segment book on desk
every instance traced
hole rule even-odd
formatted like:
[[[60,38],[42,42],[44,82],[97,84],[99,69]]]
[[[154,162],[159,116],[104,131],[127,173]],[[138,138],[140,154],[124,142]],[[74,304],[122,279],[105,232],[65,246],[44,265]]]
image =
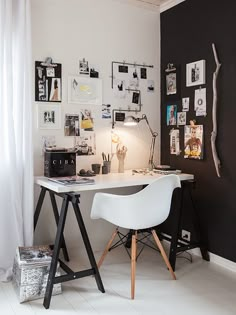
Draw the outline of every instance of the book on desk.
[[[86,177],[75,176],[71,177],[57,177],[49,178],[47,179],[53,182],[61,184],[65,186],[82,185],[94,184],[95,182],[96,181],[92,178]]]

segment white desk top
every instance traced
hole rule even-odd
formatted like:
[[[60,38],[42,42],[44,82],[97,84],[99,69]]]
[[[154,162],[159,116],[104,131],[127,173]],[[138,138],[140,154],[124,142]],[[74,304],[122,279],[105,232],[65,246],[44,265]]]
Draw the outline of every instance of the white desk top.
[[[111,173],[104,175],[97,175],[93,177],[95,180],[95,184],[87,185],[81,185],[65,186],[61,184],[56,183],[49,180],[45,177],[35,177],[35,184],[42,186],[58,193],[71,192],[79,192],[97,190],[115,188],[146,185],[152,183],[155,179],[166,175],[153,174],[153,175],[148,174],[144,175],[142,174],[138,174],[132,175],[132,171],[127,171],[124,173]],[[182,173],[179,174],[180,180],[189,180],[194,179],[194,175]]]

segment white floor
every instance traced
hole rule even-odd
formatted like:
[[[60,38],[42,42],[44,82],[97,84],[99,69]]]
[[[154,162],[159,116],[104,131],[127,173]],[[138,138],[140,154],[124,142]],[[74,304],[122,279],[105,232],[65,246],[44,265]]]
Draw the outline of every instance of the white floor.
[[[136,295],[135,300],[130,300],[130,263],[127,255],[123,248],[119,248],[110,252],[104,262],[100,270],[106,293],[102,294],[97,288],[94,277],[88,277],[76,280],[63,284],[63,293],[57,296],[52,297],[50,309],[46,311],[42,304],[42,299],[20,304],[11,283],[0,283],[0,314],[7,315],[15,314],[19,315],[46,314],[85,314],[90,315],[100,314],[104,315],[121,314],[142,315],[146,314],[165,315],[225,315],[236,314],[236,275],[217,266],[212,263],[208,263],[194,256],[192,265],[188,260],[182,258],[178,258],[176,271],[177,281],[171,280],[170,275],[158,253],[146,248],[138,260],[137,266],[136,283]],[[80,257],[72,257],[70,264],[76,272],[84,265],[89,266],[85,260]],[[97,258],[101,253],[96,253]]]

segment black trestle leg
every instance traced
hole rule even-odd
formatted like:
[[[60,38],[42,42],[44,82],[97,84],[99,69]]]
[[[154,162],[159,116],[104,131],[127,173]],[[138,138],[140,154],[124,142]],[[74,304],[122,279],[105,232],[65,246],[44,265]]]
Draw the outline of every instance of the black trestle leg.
[[[51,299],[54,282],[54,279],[57,267],[59,255],[60,250],[63,236],[63,234],[65,223],[68,207],[69,200],[69,196],[65,194],[63,198],[63,201],[61,211],[59,218],[58,226],[56,236],[53,252],[52,260],[49,273],[46,291],[43,304],[46,309],[48,309],[49,308]]]
[[[55,220],[58,227],[59,218],[59,214],[58,209],[56,202],[54,193],[51,191],[49,191],[51,201],[54,214]],[[69,262],[69,257],[65,242],[64,236],[62,233],[62,249],[65,260]]]
[[[41,187],[41,190],[39,198],[37,203],[36,208],[34,215],[34,228],[35,230],[38,221],[39,215],[41,211],[42,206],[45,196],[45,194],[47,190],[45,187]]]
[[[177,194],[178,204],[176,208],[175,215],[175,223],[173,231],[172,231],[170,248],[169,259],[169,261],[174,272],[175,270],[176,258],[177,252],[177,248],[178,240],[180,229],[181,214],[183,205],[183,188],[176,188],[175,191],[175,197]]]
[[[90,243],[85,226],[83,220],[78,204],[79,200],[77,199],[80,197],[76,196],[73,196],[72,199],[72,203],[74,210],[78,223],[81,233],[83,240],[88,256],[91,266],[94,269],[95,273],[94,275],[95,277],[98,289],[103,293],[105,292],[104,288],[100,275],[94,256]]]

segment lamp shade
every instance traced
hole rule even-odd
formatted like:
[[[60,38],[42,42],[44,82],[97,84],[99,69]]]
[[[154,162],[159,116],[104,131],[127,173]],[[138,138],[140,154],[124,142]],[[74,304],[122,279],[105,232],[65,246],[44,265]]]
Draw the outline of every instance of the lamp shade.
[[[133,116],[127,116],[124,121],[124,125],[127,126],[133,126],[137,125],[138,122],[137,121]]]

